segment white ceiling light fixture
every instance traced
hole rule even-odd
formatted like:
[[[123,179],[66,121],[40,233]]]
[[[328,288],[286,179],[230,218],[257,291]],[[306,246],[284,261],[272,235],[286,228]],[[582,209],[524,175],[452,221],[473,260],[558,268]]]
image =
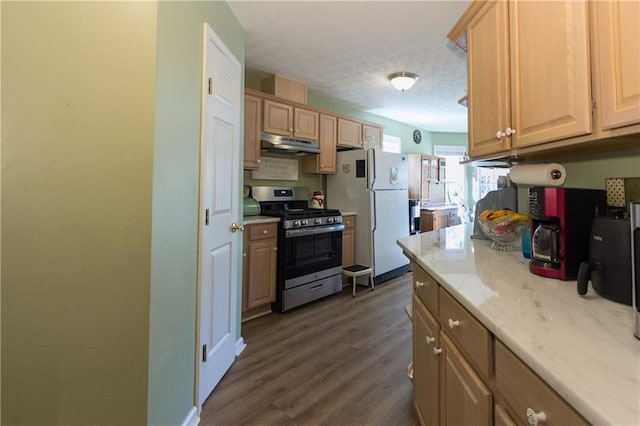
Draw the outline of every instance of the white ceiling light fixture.
[[[399,91],[403,92],[410,89],[420,77],[416,74],[408,72],[397,72],[389,75],[388,77],[392,85]]]

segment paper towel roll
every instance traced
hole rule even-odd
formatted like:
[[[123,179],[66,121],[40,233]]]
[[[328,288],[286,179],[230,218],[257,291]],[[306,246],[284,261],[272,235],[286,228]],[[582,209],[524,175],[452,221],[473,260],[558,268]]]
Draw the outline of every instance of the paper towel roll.
[[[560,186],[564,184],[566,177],[566,172],[564,168],[561,164],[553,163],[548,164],[517,165],[510,168],[510,177],[511,181],[517,184],[537,186]]]

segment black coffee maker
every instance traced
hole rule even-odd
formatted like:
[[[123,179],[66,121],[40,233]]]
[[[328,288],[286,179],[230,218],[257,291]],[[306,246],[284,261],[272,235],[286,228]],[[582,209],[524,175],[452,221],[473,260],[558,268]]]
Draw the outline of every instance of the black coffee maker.
[[[581,262],[578,273],[577,288],[578,294],[583,295],[587,294],[588,282],[590,279],[594,290],[603,297],[610,300],[628,305],[632,305],[632,280],[630,223],[629,219],[624,219],[609,217],[597,217],[593,219],[589,247],[589,262]]]

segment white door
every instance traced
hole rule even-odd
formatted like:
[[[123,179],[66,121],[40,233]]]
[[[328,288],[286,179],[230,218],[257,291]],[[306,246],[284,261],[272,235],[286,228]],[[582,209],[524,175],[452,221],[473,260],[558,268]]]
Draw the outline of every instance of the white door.
[[[198,338],[198,408],[202,405],[234,360],[236,351],[236,321],[238,282],[237,270],[239,245],[243,242],[240,233],[232,230],[232,225],[239,222],[238,202],[239,186],[238,180],[241,104],[241,65],[208,25],[204,23],[202,120],[201,141],[199,278],[198,307],[199,311]]]

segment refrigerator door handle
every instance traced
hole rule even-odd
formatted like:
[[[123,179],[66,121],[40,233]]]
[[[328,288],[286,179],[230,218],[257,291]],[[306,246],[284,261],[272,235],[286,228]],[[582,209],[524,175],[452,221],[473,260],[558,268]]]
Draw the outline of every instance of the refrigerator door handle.
[[[375,191],[371,191],[370,194],[370,210],[369,208],[370,213],[372,228],[372,232],[376,231],[377,226],[376,217],[376,196]]]
[[[371,171],[370,184],[369,188],[373,190],[375,188],[375,184],[377,176],[376,166],[375,151],[374,149],[370,149],[366,151]]]

